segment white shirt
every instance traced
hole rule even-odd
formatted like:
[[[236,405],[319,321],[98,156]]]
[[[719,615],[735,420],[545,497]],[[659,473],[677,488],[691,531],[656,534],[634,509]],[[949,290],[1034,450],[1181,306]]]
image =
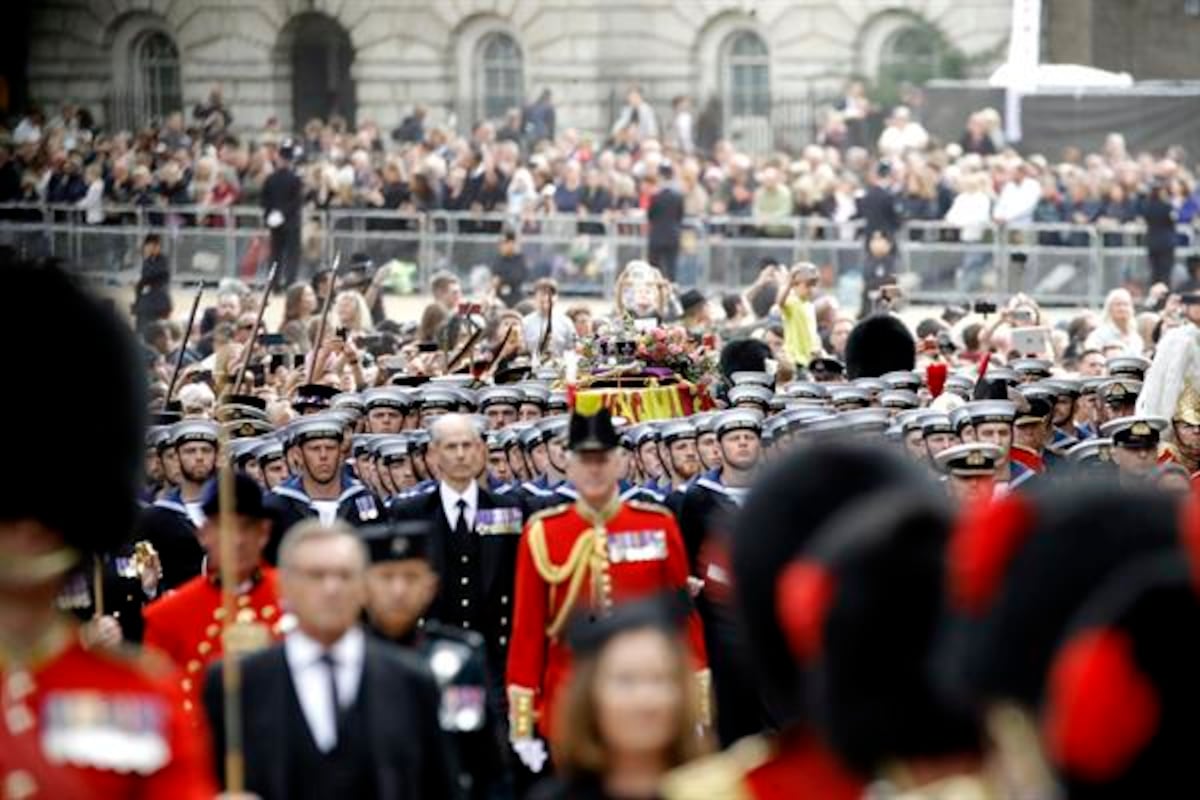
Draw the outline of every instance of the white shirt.
[[[335,500],[311,500],[312,505],[316,510],[322,525],[327,526],[331,526],[336,520],[339,505],[339,501]]]
[[[183,504],[188,516],[197,528],[201,527],[205,522],[207,518],[202,509],[203,501],[197,501],[193,502],[184,502]]]
[[[556,308],[552,315],[551,330],[548,346],[550,356],[559,356],[566,350],[574,346],[576,337],[574,325],[567,316]],[[538,353],[542,338],[545,334],[546,320],[545,316],[536,310],[522,318],[522,334],[527,350],[531,353]]]
[[[333,715],[328,668],[321,660],[326,648],[297,629],[287,636],[284,643],[285,655],[301,708],[315,743],[322,752],[329,752],[337,743],[337,722]],[[362,677],[365,645],[364,633],[356,626],[347,631],[329,650],[335,661],[335,679],[340,707],[344,709],[354,704]]]
[[[459,515],[458,501],[461,499],[466,501],[466,507],[463,511],[466,515],[467,527],[473,530],[478,506],[478,486],[475,481],[471,481],[463,493],[459,494],[447,483],[442,481],[439,489],[444,512],[448,523],[452,530],[457,526]]]
[[[956,196],[944,219],[948,224],[960,227],[960,241],[965,242],[978,242],[983,238],[984,226],[991,222],[991,198],[984,192],[965,192]]]
[[[1033,178],[1027,177],[1018,182],[1008,181],[1002,189],[993,210],[994,217],[1008,224],[1028,224],[1032,222],[1032,216],[1041,195],[1041,185]]]

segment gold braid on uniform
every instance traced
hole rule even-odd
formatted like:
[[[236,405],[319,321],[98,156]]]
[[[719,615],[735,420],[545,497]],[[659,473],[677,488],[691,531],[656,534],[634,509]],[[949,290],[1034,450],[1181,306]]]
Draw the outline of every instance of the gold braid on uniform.
[[[533,737],[535,715],[533,707],[534,690],[517,685],[510,685],[507,689],[509,708],[510,739],[514,741]]]
[[[597,511],[580,502],[575,505],[577,512],[586,520],[593,523],[593,527],[584,530],[574,542],[566,560],[560,565],[554,564],[548,555],[544,528],[540,519],[536,518],[532,521],[528,533],[531,556],[539,575],[548,584],[548,605],[552,605],[554,588],[569,580],[566,596],[545,631],[552,639],[557,638],[575,606],[585,578],[590,571],[593,578],[593,604],[607,611],[610,604],[611,580],[608,573],[607,538],[603,523],[612,518],[620,508],[620,497],[616,496],[603,510]]]

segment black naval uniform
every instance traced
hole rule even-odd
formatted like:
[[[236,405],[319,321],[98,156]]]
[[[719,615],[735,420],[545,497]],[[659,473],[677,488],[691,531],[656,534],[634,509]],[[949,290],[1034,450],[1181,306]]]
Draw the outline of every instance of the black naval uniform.
[[[201,573],[205,554],[196,535],[197,528],[181,500],[179,490],[176,488],[144,510],[135,525],[132,541],[146,540],[153,546],[160,556],[163,572],[159,585],[160,593],[176,588]]]
[[[459,782],[465,796],[474,800],[483,800],[504,775],[506,746],[500,719],[491,704],[487,702],[488,684],[485,644],[479,633],[428,621],[405,637],[393,640],[368,624],[368,631],[377,638],[415,653],[428,665],[437,683],[441,697],[438,721],[451,742],[460,768]]]
[[[714,590],[712,568],[702,563],[702,553],[708,548],[720,549],[728,547],[727,529],[729,521],[739,508],[743,494],[721,484],[720,477],[709,474],[696,480],[684,493],[678,514],[692,574],[705,578],[706,587],[695,599],[696,608],[702,619],[717,714],[716,731],[722,747],[744,737],[760,733],[766,723],[765,714],[748,667],[744,660],[745,646],[732,608]]]
[[[132,643],[141,643],[143,632],[142,607],[154,598],[145,594],[133,557],[133,545],[126,544],[103,556],[98,556],[101,570],[103,613],[116,619],[121,628],[123,640]],[[68,578],[57,600],[58,607],[85,622],[96,617],[95,562],[89,560],[81,563]]]
[[[429,560],[440,579],[440,589],[425,617],[462,630],[476,631],[484,637],[490,675],[500,678],[504,673],[508,643],[511,630],[517,548],[524,520],[520,505],[516,500],[495,494],[479,486],[473,529],[458,530],[457,520],[448,520],[442,504],[441,484],[433,484],[419,494],[394,502],[389,510],[389,517],[396,522],[425,521],[432,523]]]

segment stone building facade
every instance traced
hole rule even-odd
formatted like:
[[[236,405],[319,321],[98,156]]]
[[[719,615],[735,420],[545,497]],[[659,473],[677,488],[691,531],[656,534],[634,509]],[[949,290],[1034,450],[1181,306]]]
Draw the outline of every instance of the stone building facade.
[[[28,75],[30,98],[48,106],[70,100],[88,105],[103,121],[122,126],[202,101],[213,84],[220,83],[239,129],[254,129],[276,115],[286,128],[334,112],[391,128],[417,103],[428,105],[432,117],[462,127],[481,117],[496,117],[547,88],[553,92],[560,125],[606,131],[629,84],[640,82],[649,101],[662,108],[676,95],[692,96],[698,109],[716,99],[730,128],[778,130],[811,124],[816,101],[834,99],[851,76],[861,76],[874,86],[904,75],[915,78],[984,76],[1005,57],[1012,4],[999,0],[491,0],[45,0],[32,14]]]

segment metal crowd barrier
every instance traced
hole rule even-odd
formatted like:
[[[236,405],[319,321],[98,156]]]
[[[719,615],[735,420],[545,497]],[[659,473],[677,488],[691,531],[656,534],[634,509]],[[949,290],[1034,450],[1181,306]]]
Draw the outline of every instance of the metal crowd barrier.
[[[396,211],[334,208],[307,212],[302,235],[301,276],[332,260],[334,254],[368,253],[377,264],[396,262],[406,266],[415,286],[424,286],[435,271],[450,270],[469,282],[498,256],[499,235],[504,228],[515,228],[532,277],[555,276],[566,294],[610,296],[622,265],[647,255],[647,224],[641,211],[583,216],[456,212],[404,213]],[[1096,225],[1040,224],[1006,227],[988,224],[968,233],[939,221],[909,221],[898,232],[893,274],[915,301],[935,303],[1027,292],[1048,303],[1098,305],[1112,287],[1149,284],[1148,259],[1141,225],[1113,228]],[[0,207],[0,240],[30,257],[55,256],[85,272],[114,281],[136,281],[142,239],[150,232],[159,233],[177,279],[187,281],[237,276],[252,280],[266,275],[270,241],[258,207],[107,207],[103,224],[87,224],[83,210],[72,207],[3,203]],[[821,266],[826,283],[851,308],[862,297],[864,249],[861,222],[808,218],[705,217],[685,219],[675,277],[679,285],[704,287],[712,296],[749,286],[767,259],[786,264],[806,259]],[[1180,227],[1176,253],[1178,271],[1188,255],[1200,253],[1196,228]]]

